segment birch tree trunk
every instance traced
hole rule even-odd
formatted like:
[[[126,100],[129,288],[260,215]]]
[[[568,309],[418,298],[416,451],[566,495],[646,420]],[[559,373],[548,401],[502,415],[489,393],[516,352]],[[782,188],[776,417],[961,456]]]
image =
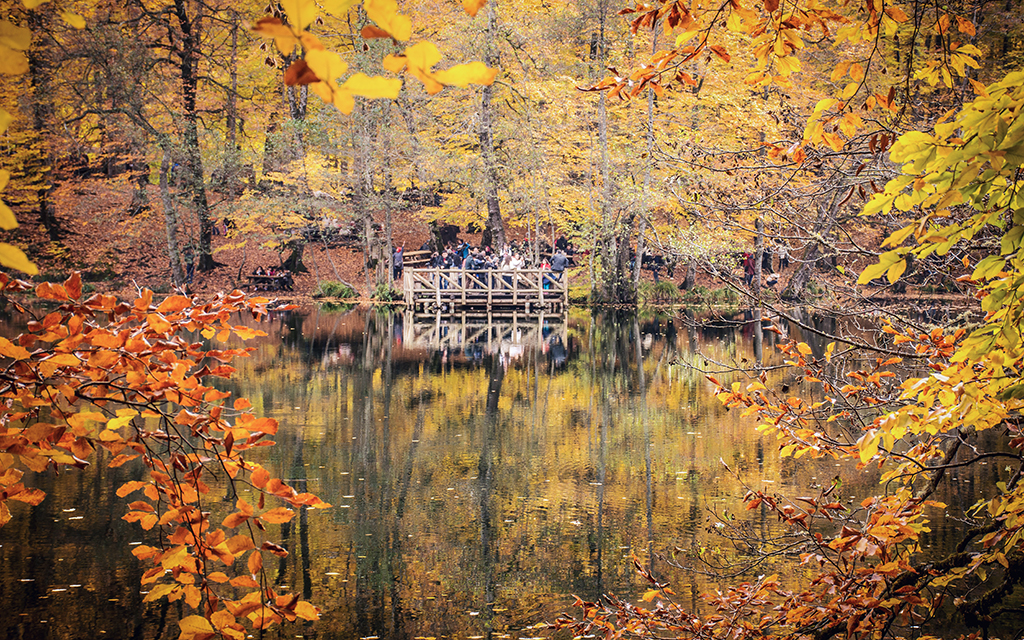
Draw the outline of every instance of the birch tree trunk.
[[[502,218],[498,196],[498,170],[494,139],[494,119],[493,106],[494,84],[482,88],[479,139],[482,159],[484,166],[484,194],[488,213],[482,238],[482,244],[491,246],[498,252],[504,247],[506,240],[505,226]],[[499,65],[495,42],[497,25],[496,8],[497,0],[492,0],[487,4],[488,16],[484,62],[488,67],[495,68]]]

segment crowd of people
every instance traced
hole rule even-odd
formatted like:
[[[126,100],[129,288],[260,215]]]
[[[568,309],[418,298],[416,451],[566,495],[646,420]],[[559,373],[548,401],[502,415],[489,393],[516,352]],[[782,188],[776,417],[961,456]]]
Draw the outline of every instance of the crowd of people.
[[[542,256],[539,263],[534,263],[531,252],[526,247],[511,243],[498,252],[494,251],[491,246],[473,247],[466,241],[455,243],[449,243],[441,252],[433,251],[426,265],[427,268],[463,270],[469,272],[478,272],[496,270],[507,285],[511,285],[514,272],[521,269],[536,268],[549,272],[545,275],[544,288],[549,290],[553,283],[561,281],[565,271],[571,264],[571,259],[566,252],[566,247],[556,243],[556,250],[549,260]],[[404,271],[405,259],[403,246],[395,249],[392,260],[393,276],[395,280],[400,279]],[[472,284],[480,288],[482,280],[480,276],[473,276]],[[431,250],[429,243],[425,244],[421,251]],[[441,287],[445,287],[448,282],[442,278]]]
[[[780,274],[788,268],[790,259],[788,246],[781,240],[777,240],[774,249],[769,245],[762,248],[762,276],[766,285],[773,288],[780,280]],[[756,272],[756,259],[753,253],[744,252],[741,257],[741,265],[744,271],[744,282],[747,287],[751,286]],[[779,267],[777,273],[773,267],[773,259],[777,254],[779,261]]]
[[[270,267],[265,269],[259,265],[252,273],[249,279],[255,290],[259,291],[274,290],[283,290],[292,291],[294,287],[294,281],[293,274],[287,270]]]

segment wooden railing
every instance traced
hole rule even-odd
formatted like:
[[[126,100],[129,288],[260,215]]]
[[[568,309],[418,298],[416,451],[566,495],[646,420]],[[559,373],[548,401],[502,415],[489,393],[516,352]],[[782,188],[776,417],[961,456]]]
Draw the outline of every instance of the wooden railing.
[[[568,301],[568,284],[565,273],[557,274],[546,269],[528,269],[506,270],[491,269],[479,270],[430,268],[405,268],[403,279],[403,286],[406,304],[415,309],[430,311],[472,308],[485,308],[489,310],[505,308],[532,310],[565,308]]]

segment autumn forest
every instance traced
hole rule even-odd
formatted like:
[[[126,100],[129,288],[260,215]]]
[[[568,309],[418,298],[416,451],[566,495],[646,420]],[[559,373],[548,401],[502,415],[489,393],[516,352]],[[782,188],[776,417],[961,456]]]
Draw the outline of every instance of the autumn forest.
[[[0,626],[10,637],[162,637],[561,638],[1019,638],[1024,632],[1024,192],[1024,5],[1014,0],[296,0],[252,4],[211,0],[0,0],[0,441],[0,606],[18,617]]]

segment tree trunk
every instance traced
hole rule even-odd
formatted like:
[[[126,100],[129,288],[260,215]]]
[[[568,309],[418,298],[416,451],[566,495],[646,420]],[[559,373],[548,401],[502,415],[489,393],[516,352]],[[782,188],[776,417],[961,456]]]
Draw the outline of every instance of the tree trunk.
[[[479,138],[484,169],[485,195],[488,213],[481,244],[492,247],[499,252],[504,246],[506,241],[505,227],[501,214],[498,196],[498,171],[494,141],[493,110],[493,99],[494,89],[493,84],[484,87],[482,91]],[[495,42],[496,34],[496,8],[497,0],[492,0],[488,4],[488,21],[484,64],[492,68],[498,65]]]
[[[687,265],[687,269],[683,284],[683,288],[688,291],[693,289],[696,283],[697,260],[693,259],[690,259]]]
[[[782,296],[791,299],[797,299],[801,298],[810,281],[813,271],[823,254],[823,246],[818,239],[827,237],[834,227],[840,205],[840,200],[844,190],[844,184],[840,183],[838,187],[833,190],[829,203],[825,206],[818,204],[818,219],[814,226],[809,243],[797,262],[797,267]]]
[[[199,241],[198,270],[211,271],[216,265],[212,255],[212,243],[213,227],[204,182],[204,171],[199,141],[197,100],[198,80],[198,59],[201,52],[200,30],[200,15],[189,16],[185,0],[175,0],[175,11],[181,33],[181,56],[179,68],[182,91],[182,115],[184,122],[184,177],[183,187],[190,196],[194,210],[199,222]]]
[[[181,286],[185,280],[181,265],[181,258],[177,238],[179,222],[175,203],[171,197],[168,182],[168,175],[170,167],[170,152],[165,149],[161,161],[159,177],[159,188],[164,214],[167,249],[170,266],[172,282],[175,286]]]
[[[629,213],[612,216],[612,178],[611,173],[606,93],[602,92],[599,97],[597,114],[598,120],[598,141],[601,155],[600,164],[600,205],[602,221],[600,243],[600,269],[596,275],[597,299],[604,302],[632,304],[636,302],[636,289],[629,267],[635,213]],[[607,57],[605,35],[607,16],[607,0],[602,0],[598,3],[599,19],[599,37],[597,45],[598,67],[603,71]]]
[[[642,194],[643,200],[641,204],[642,211],[638,229],[636,255],[633,278],[633,289],[639,290],[642,268],[642,261],[646,250],[645,243],[647,204],[650,197],[650,190],[651,176],[654,153],[654,105],[655,93],[652,88],[648,88],[647,119],[647,129],[646,133],[647,151]],[[651,50],[652,55],[657,53],[658,29],[653,27]]]
[[[48,129],[47,123],[52,117],[52,94],[49,88],[50,70],[46,68],[43,56],[37,47],[33,46],[28,52],[30,75],[34,93],[32,112],[33,129],[41,141],[45,140],[43,135]],[[61,231],[50,200],[51,183],[48,170],[37,191],[39,219],[50,241],[59,240]],[[42,17],[39,12],[29,12],[29,27],[35,32],[43,30]],[[48,149],[52,148],[44,142],[39,145],[40,153],[46,156],[38,160],[52,167],[53,161]]]

